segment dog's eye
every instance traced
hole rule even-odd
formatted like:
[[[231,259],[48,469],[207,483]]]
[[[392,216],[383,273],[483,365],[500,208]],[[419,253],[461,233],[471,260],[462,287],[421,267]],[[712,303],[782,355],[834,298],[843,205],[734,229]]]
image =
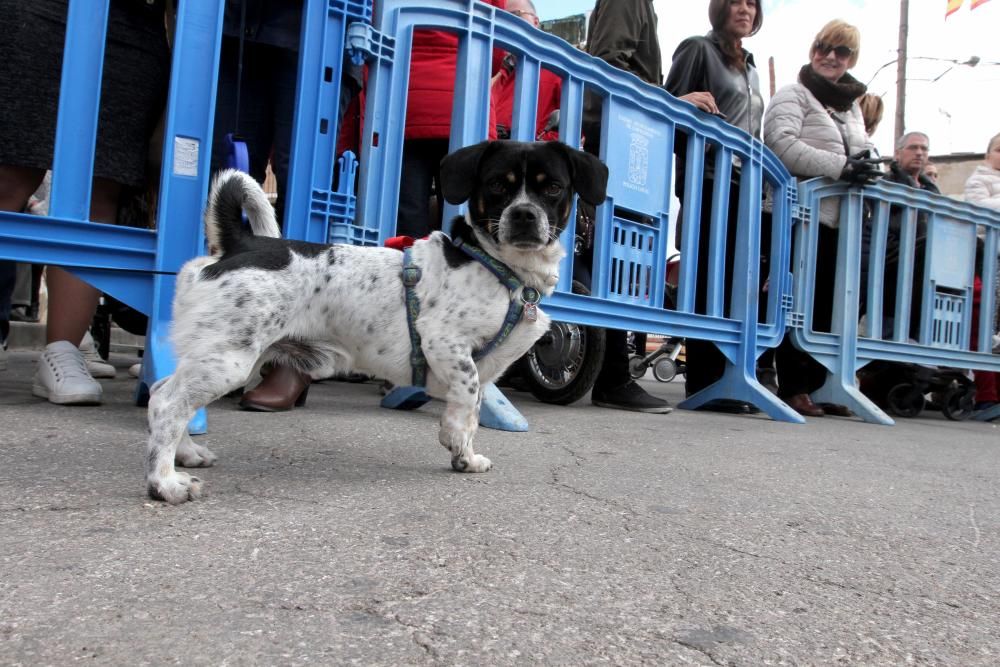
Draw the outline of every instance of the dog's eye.
[[[554,182],[550,182],[545,186],[544,190],[544,194],[548,196],[558,196],[562,194],[564,190],[563,186],[558,183]]]
[[[504,181],[497,179],[488,183],[487,187],[490,193],[495,194],[504,194],[506,191],[506,185]]]

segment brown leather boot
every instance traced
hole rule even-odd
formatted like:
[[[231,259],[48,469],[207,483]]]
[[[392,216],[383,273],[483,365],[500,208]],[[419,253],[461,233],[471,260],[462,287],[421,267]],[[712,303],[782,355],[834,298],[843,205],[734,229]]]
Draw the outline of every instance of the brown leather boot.
[[[271,412],[286,411],[294,407],[300,407],[305,404],[311,379],[298,371],[286,366],[274,365],[261,382],[253,390],[245,392],[239,403],[240,407],[245,410]]]
[[[791,396],[783,399],[787,405],[803,416],[820,417],[825,415],[825,411],[813,402],[808,394],[803,393]]]

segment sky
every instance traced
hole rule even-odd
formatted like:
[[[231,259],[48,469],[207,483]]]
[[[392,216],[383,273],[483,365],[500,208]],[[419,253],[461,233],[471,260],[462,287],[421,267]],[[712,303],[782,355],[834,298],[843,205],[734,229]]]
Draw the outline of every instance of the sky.
[[[1000,0],[991,0],[971,11],[967,0],[964,7],[945,20],[946,0],[914,0],[910,2],[906,99],[906,129],[923,131],[929,135],[932,155],[959,152],[984,152],[989,138],[1000,130]],[[851,73],[883,98],[886,106],[883,120],[873,138],[882,155],[892,154],[896,90],[896,65],[900,4],[895,0],[840,0],[836,3],[813,0],[762,0],[766,16],[761,31],[743,43],[754,55],[760,73],[762,93],[768,99],[768,57],[774,57],[776,89],[795,82],[799,68],[807,62],[809,48],[815,35],[827,21],[838,17],[858,27],[861,33],[860,60]],[[665,73],[675,46],[687,36],[708,32],[707,1],[654,0]],[[534,0],[542,21],[589,11],[593,6],[593,0]],[[980,58],[978,66],[953,65],[949,60],[965,61],[974,55]],[[954,67],[937,81],[931,81],[950,67]]]

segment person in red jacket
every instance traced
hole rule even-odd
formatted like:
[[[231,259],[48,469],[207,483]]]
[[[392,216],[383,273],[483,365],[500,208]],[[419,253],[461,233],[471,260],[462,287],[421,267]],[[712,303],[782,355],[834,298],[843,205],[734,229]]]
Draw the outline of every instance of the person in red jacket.
[[[499,139],[511,138],[516,76],[516,57],[508,53],[501,62],[501,71],[494,77],[491,90],[491,106],[496,116],[496,132]],[[536,125],[534,137],[536,140],[547,141],[558,139],[558,112],[561,100],[561,79],[551,71],[542,68],[538,83]],[[508,0],[506,10],[538,28],[540,24],[533,2],[529,0]]]
[[[459,37],[449,32],[432,30],[417,30],[414,35],[411,58],[396,233],[402,235],[420,238],[441,227],[441,206],[432,217],[431,197],[435,192],[441,160],[448,152]],[[494,50],[493,74],[498,73],[503,56],[503,51]],[[495,139],[495,122],[491,108],[489,139]],[[490,4],[503,10],[506,6],[506,0],[486,0]]]

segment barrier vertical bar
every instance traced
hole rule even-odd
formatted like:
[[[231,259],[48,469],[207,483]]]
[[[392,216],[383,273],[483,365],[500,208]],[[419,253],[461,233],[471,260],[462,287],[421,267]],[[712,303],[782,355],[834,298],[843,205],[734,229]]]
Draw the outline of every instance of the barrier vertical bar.
[[[812,393],[813,400],[820,403],[831,403],[845,405],[867,422],[891,426],[895,422],[857,389],[855,377],[858,366],[857,356],[858,316],[860,296],[860,256],[861,226],[863,222],[863,191],[853,186],[843,197],[838,236],[837,261],[831,331],[837,338],[840,353],[834,357],[831,365],[824,364],[828,371],[823,385]],[[812,326],[809,318],[805,326]]]
[[[67,17],[65,48],[61,76],[49,214],[54,217],[89,220],[92,179],[98,125],[104,49],[109,8],[108,0],[94,3],[70,2]]]
[[[467,32],[459,37],[459,43],[451,120],[449,146],[450,151],[486,140],[489,132],[490,87],[493,46],[492,33],[476,29],[476,23],[480,21],[476,14],[485,11],[492,17],[494,7],[469,0]],[[450,221],[465,209],[465,205],[455,205],[442,201],[443,207],[443,226],[446,232],[450,231]]]
[[[559,135],[562,142],[579,149],[582,133],[582,110],[585,91],[583,82],[576,77],[570,76],[563,80],[561,93]],[[575,242],[577,202],[575,202],[569,221],[563,233],[562,243],[567,252],[560,264],[557,291],[572,292],[572,284]]]
[[[158,272],[175,273],[186,260],[199,254],[204,245],[201,215],[208,188],[224,0],[212,2],[183,2],[178,4],[178,15],[172,59],[171,79],[164,136],[163,167],[160,184],[160,200],[157,217],[157,243],[156,268]],[[136,390],[137,403],[142,404],[148,397],[149,386],[174,371],[175,363],[168,335],[176,277],[172,275],[155,275],[153,282],[153,307],[150,315],[141,375]],[[189,425],[190,434],[203,433],[207,430],[206,412],[202,408]]]
[[[687,145],[685,171],[684,195],[681,213],[681,261],[678,282],[677,309],[682,312],[693,313],[695,309],[697,288],[698,251],[701,229],[702,199],[699,185],[703,182],[705,138],[695,133],[687,136]]]
[[[345,50],[346,15],[339,11],[330,11],[329,0],[307,0],[303,12],[297,78],[296,107],[292,131],[292,152],[286,188],[284,225],[286,237],[317,243],[328,243],[329,220],[311,217],[310,210],[314,190],[329,191],[332,187],[338,126],[339,98]]]
[[[900,227],[900,236],[897,269],[896,302],[893,340],[905,343],[910,336],[910,327],[911,305],[915,256],[915,245],[917,226],[917,211],[911,206],[907,206],[903,212]]]
[[[366,101],[364,134],[361,143],[358,212],[358,219],[369,222],[376,219],[379,226],[379,244],[395,234],[404,136],[410,61],[414,31],[412,25],[397,30],[398,12],[392,8],[398,3],[389,0],[376,6],[375,24],[379,30],[396,36],[396,53],[392,62],[380,59],[370,63]]]
[[[706,314],[713,317],[725,317],[724,307],[725,303],[725,279],[727,270],[726,259],[729,242],[728,236],[731,171],[733,166],[732,151],[718,148],[715,152],[715,163],[709,229],[709,253],[707,259]]]
[[[535,59],[522,56],[518,60],[516,69],[511,134],[511,139],[522,141],[533,141],[536,136],[536,124],[539,82],[541,70],[540,63]]]

